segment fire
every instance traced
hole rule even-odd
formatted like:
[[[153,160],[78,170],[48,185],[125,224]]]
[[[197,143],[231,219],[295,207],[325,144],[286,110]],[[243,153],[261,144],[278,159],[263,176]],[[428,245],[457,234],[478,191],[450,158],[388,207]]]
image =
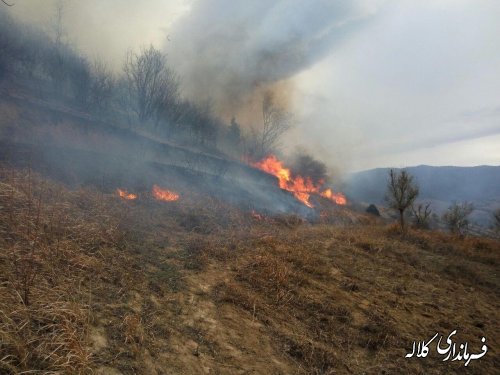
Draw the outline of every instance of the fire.
[[[179,194],[176,193],[165,189],[160,188],[158,185],[153,185],[152,192],[153,195],[155,199],[163,201],[175,201],[179,199]]]
[[[313,206],[309,200],[311,194],[318,194],[325,198],[330,200],[340,205],[344,205],[348,202],[342,193],[334,193],[331,189],[327,189],[321,192],[321,187],[322,183],[316,184],[308,177],[305,178],[301,176],[293,177],[290,169],[286,168],[280,160],[275,155],[269,155],[264,159],[256,163],[251,163],[252,166],[277,177],[278,179],[280,188],[292,192],[297,199],[308,207],[312,208]]]
[[[332,189],[327,189],[320,194],[321,196],[331,200],[335,202],[336,204],[340,205],[344,205],[348,202],[347,201],[346,197],[341,193],[336,193],[331,190]]]
[[[251,211],[251,216],[255,219],[260,221],[263,220],[264,220],[264,216],[258,213],[254,210]]]
[[[121,189],[118,188],[117,191],[118,195],[122,198],[126,200],[133,200],[137,199],[137,195],[135,194],[129,193],[125,190]]]

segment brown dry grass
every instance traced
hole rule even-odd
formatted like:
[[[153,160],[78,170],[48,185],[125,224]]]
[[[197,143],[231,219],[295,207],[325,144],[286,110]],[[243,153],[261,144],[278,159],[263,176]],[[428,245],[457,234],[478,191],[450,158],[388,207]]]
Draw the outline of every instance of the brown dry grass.
[[[440,232],[411,230],[404,236],[394,229],[344,209],[333,212],[320,224],[311,225],[294,216],[265,217],[261,220],[228,205],[203,196],[184,194],[179,202],[160,203],[147,196],[131,202],[90,189],[71,190],[26,171],[0,169],[0,373],[13,374],[31,371],[39,373],[156,374],[170,373],[191,374],[207,373],[314,374],[347,373],[385,374],[400,373],[431,374],[450,373],[493,374],[500,365],[497,352],[499,341],[499,241],[475,237],[462,239]],[[479,340],[484,334],[490,348],[486,356],[464,368],[462,363],[443,362],[435,353],[424,359],[404,359],[414,340],[428,339],[436,332],[446,335],[457,328],[459,340],[468,340],[472,352],[479,352]]]
[[[27,171],[19,172],[3,168],[0,172],[0,205],[1,209],[0,244],[2,251],[0,255],[0,313],[0,368],[6,373],[16,373],[20,371],[36,370],[50,372],[84,373],[91,369],[91,355],[85,345],[86,329],[91,318],[89,311],[93,291],[85,286],[89,271],[101,269],[104,264],[101,248],[118,246],[120,238],[116,220],[102,213],[101,207],[96,207],[95,193],[81,191],[69,192],[60,186],[41,179]]]

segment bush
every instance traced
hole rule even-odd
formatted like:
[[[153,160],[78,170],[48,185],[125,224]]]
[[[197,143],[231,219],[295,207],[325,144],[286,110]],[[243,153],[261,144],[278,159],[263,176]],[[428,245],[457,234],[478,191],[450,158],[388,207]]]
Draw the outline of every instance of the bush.
[[[426,203],[425,205],[421,203],[420,203],[416,205],[412,205],[411,209],[414,221],[414,223],[417,228],[424,229],[428,229],[429,227],[429,222],[432,212],[430,208],[430,203]]]
[[[494,229],[499,232],[500,232],[500,208],[498,209],[496,209],[493,213]]]

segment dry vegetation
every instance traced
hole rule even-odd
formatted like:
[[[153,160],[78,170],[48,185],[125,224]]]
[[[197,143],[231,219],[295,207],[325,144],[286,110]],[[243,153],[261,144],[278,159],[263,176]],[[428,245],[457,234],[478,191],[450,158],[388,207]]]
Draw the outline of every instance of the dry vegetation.
[[[499,368],[499,242],[476,237],[462,239],[444,233],[411,230],[403,237],[396,228],[360,217],[357,224],[306,223],[296,217],[258,218],[208,198],[186,194],[178,202],[160,203],[147,196],[135,201],[123,201],[115,195],[86,188],[74,191],[25,170],[18,171],[3,167],[0,172],[0,373],[135,374],[318,374],[341,373],[391,374],[396,373],[432,374],[451,373],[492,374]],[[429,339],[435,333],[448,334],[457,328],[457,340],[468,341],[472,353],[480,353],[480,338],[486,335],[489,353],[465,368],[462,362],[443,362],[434,349],[426,359],[404,359],[414,340]],[[336,214],[350,222],[354,214],[347,210]]]

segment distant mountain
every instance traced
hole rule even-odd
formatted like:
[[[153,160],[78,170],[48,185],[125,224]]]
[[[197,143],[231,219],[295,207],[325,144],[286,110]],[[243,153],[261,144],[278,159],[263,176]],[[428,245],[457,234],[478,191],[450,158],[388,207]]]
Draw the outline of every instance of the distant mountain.
[[[495,209],[500,207],[500,166],[453,167],[449,166],[437,167],[423,165],[414,167],[404,168],[414,177],[420,188],[419,201],[431,201],[435,213],[442,213],[453,201],[460,202],[466,201],[474,204],[476,209],[471,218],[481,225],[488,225],[491,221],[491,212]],[[347,177],[345,190],[351,200],[369,203],[384,204],[384,198],[386,191],[388,175],[390,168],[379,168],[351,174]]]

